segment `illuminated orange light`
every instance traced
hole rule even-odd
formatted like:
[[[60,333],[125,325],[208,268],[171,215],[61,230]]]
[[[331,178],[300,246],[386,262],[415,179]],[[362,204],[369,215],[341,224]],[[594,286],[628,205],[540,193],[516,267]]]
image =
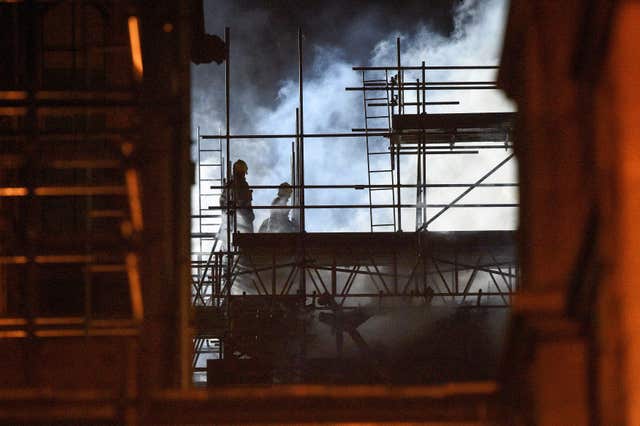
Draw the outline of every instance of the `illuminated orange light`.
[[[137,255],[133,253],[129,253],[126,257],[126,265],[129,283],[131,301],[132,303],[133,315],[135,319],[140,320],[143,318],[143,302],[142,297],[140,276],[138,266],[138,260]]]
[[[5,100],[23,100],[27,99],[27,92],[25,91],[0,91],[0,99]]]
[[[0,196],[9,197],[17,197],[26,196],[28,193],[28,189],[24,187],[3,187],[1,188],[0,189]]]
[[[35,331],[35,335],[39,337],[72,337],[81,336],[85,334],[85,330],[61,329],[56,330],[41,330]]]
[[[23,256],[2,256],[4,257],[0,257],[0,264],[26,264],[27,262],[27,257]]]
[[[126,172],[126,178],[132,223],[135,231],[140,231],[143,227],[143,221],[141,201],[140,196],[139,181],[137,172],[133,169],[128,169]]]
[[[39,187],[35,188],[34,193],[39,196],[77,196],[100,195],[123,195],[125,192],[125,188],[120,186],[70,186],[68,187]]]
[[[34,320],[35,324],[40,325],[81,325],[85,321],[83,317],[41,317]]]
[[[27,320],[23,318],[0,318],[0,326],[7,327],[16,327],[23,326],[27,324]]]
[[[0,338],[24,338],[28,335],[25,331],[17,330],[10,330],[8,331],[0,331]]]
[[[134,16],[130,16],[128,19],[128,24],[130,45],[133,65],[136,78],[141,80],[143,73],[143,66],[141,48],[139,29],[139,23],[138,18]]]
[[[425,386],[402,386],[391,388],[385,385],[352,385],[346,386],[318,385],[283,385],[273,388],[250,387],[246,388],[230,388],[220,389],[218,397],[227,399],[244,398],[293,397],[319,397],[342,398],[377,398],[396,399],[419,398],[446,398],[459,395],[495,395],[500,389],[498,384],[493,381],[480,381],[476,382],[445,383]]]

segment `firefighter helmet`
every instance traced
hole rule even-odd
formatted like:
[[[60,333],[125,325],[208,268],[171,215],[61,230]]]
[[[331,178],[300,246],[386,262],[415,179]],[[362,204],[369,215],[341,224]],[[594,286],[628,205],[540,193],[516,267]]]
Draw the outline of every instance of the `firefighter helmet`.
[[[243,173],[247,175],[248,169],[247,163],[240,159],[233,164],[233,174]]]

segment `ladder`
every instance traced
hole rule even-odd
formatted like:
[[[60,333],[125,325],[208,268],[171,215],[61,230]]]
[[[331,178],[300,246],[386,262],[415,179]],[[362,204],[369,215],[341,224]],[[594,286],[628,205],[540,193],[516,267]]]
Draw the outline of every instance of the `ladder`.
[[[207,280],[205,275],[211,276],[211,267],[206,268],[206,263],[212,258],[211,254],[217,250],[219,240],[218,233],[222,220],[222,213],[218,210],[211,210],[210,207],[217,205],[221,194],[225,168],[222,153],[222,139],[206,140],[206,146],[202,141],[198,126],[197,141],[197,174],[196,178],[197,186],[197,213],[194,217],[196,224],[195,231],[192,227],[192,257],[197,262],[192,271],[192,278],[195,288],[194,303],[206,304],[207,299],[202,296],[208,293],[208,287],[212,284],[211,279]],[[201,297],[198,300],[198,292]]]
[[[212,210],[208,208],[217,205],[221,194],[225,170],[225,163],[222,153],[222,139],[204,141],[200,136],[200,130],[198,126],[197,133],[197,162],[196,166],[197,202],[196,214],[192,218],[192,230],[191,237],[192,263],[191,267],[192,289],[191,293],[193,305],[198,305],[200,310],[216,305],[220,300],[216,297],[220,289],[214,288],[216,277],[221,277],[220,268],[221,257],[216,254],[220,247],[218,234],[222,220],[222,212],[218,210]],[[207,356],[211,351],[211,343],[215,340],[220,344],[220,339],[210,339],[210,336],[194,335],[192,366],[194,370],[193,381],[202,382],[204,365]]]
[[[388,70],[362,70],[363,93],[364,127],[366,146],[370,227],[371,232],[382,231],[395,232],[397,228],[396,208],[375,208],[377,204],[396,204],[396,198],[394,188],[394,172],[393,159],[389,149],[390,141],[384,136],[369,136],[369,132],[382,132],[389,133],[391,128],[391,119],[390,108],[395,101],[390,93],[390,87]],[[373,187],[371,185],[385,185]]]

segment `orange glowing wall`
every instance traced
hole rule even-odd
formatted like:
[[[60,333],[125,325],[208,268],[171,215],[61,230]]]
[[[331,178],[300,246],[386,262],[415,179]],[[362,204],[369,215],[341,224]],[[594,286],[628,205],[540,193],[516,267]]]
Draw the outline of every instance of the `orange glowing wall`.
[[[613,197],[609,197],[612,225],[609,246],[611,252],[609,268],[610,272],[603,283],[603,299],[600,304],[600,392],[603,423],[622,421],[630,426],[640,424],[640,310],[637,303],[640,298],[640,178],[640,54],[640,1],[625,1],[620,4],[611,36],[611,48],[606,69],[607,83],[600,93],[600,106],[602,111],[612,111],[601,118],[613,120],[615,138],[608,146],[615,151],[611,169],[615,174],[615,188],[602,188],[602,191],[614,191]]]

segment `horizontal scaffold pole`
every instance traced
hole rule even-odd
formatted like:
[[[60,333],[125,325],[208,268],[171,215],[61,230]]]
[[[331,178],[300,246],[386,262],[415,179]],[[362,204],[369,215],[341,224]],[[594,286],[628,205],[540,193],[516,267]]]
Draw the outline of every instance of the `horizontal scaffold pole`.
[[[309,204],[304,205],[304,209],[345,209],[368,208],[414,208],[418,207],[435,208],[488,208],[511,207],[518,207],[518,203],[498,203],[492,204],[487,203],[483,204],[426,204],[422,205],[412,204],[388,204],[374,205],[372,206],[368,204],[340,204],[336,205],[330,204],[308,205]],[[301,208],[301,205],[285,206],[259,205],[253,205],[251,209],[264,209],[268,210],[279,209],[292,209]],[[211,206],[208,210],[226,210],[228,207]],[[238,207],[237,210],[243,210],[243,207]]]

